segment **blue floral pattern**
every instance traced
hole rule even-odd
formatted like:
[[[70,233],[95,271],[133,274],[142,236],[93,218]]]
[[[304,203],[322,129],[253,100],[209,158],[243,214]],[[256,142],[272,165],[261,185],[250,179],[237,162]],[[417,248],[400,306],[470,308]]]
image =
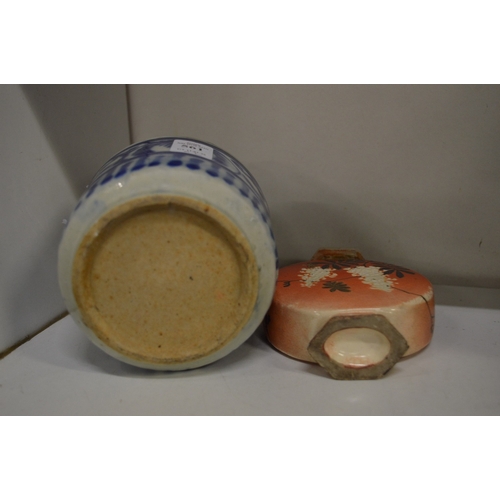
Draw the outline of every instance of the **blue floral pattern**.
[[[155,168],[183,168],[194,171],[201,171],[213,178],[218,178],[239,192],[241,196],[247,198],[251,203],[269,229],[272,240],[276,242],[270,223],[270,217],[268,205],[260,188],[250,172],[235,158],[213,145],[191,139],[171,137],[148,140],[134,144],[119,152],[101,167],[92,180],[86,192],[75,208],[75,212],[84,200],[91,197],[98,188],[113,180],[143,169]],[[213,148],[213,157],[209,159],[184,152],[173,152],[169,150],[176,139],[191,141]],[[276,265],[278,266],[277,250],[275,246]]]

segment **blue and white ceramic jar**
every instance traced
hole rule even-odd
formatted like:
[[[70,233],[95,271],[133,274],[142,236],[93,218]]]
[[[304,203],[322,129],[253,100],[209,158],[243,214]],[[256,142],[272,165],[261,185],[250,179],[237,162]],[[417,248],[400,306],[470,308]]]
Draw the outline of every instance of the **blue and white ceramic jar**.
[[[220,359],[242,344],[260,324],[271,303],[277,276],[277,254],[266,201],[256,181],[240,162],[214,145],[183,138],[158,138],[134,144],[111,158],[98,172],[71,215],[59,249],[59,278],[62,294],[69,312],[94,343],[111,355],[123,361],[140,367],[163,370],[180,370],[198,367]]]

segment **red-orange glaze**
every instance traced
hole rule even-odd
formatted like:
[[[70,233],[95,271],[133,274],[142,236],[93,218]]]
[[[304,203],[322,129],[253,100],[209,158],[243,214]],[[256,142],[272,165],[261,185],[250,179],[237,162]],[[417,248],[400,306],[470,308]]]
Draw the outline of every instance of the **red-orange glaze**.
[[[425,277],[412,270],[397,266],[368,260],[345,260],[343,261],[319,261],[298,263],[280,269],[275,293],[269,316],[268,335],[273,345],[290,356],[305,360],[311,360],[307,350],[308,343],[331,317],[365,314],[384,314],[406,339],[410,346],[405,355],[409,355],[419,351],[430,342],[434,323],[434,301],[432,285]]]

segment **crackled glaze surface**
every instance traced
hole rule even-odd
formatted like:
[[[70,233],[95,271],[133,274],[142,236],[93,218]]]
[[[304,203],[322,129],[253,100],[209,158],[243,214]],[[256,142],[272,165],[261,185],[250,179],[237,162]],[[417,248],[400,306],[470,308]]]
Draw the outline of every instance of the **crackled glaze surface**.
[[[269,315],[268,336],[272,344],[281,351],[293,357],[307,361],[312,361],[307,349],[310,342],[331,318],[376,314],[384,316],[401,334],[410,346],[404,356],[412,355],[424,348],[431,341],[434,319],[434,299],[432,285],[426,278],[412,270],[389,264],[361,259],[349,259],[347,260],[324,260],[299,263],[280,269],[277,286]],[[374,359],[381,355],[373,354]]]

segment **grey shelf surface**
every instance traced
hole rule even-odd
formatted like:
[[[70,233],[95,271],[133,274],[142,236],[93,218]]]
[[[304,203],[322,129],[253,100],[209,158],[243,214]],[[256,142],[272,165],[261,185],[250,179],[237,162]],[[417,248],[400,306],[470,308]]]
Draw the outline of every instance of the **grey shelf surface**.
[[[337,381],[330,378],[319,366],[294,360],[279,353],[268,344],[263,326],[244,344],[225,358],[209,366],[185,372],[154,372],[129,366],[110,357],[93,345],[68,316],[59,321],[20,347],[0,361],[0,415],[500,415],[500,290],[477,289],[456,287],[436,287],[437,300],[435,333],[431,344],[420,353],[400,362],[383,379],[371,381]]]

